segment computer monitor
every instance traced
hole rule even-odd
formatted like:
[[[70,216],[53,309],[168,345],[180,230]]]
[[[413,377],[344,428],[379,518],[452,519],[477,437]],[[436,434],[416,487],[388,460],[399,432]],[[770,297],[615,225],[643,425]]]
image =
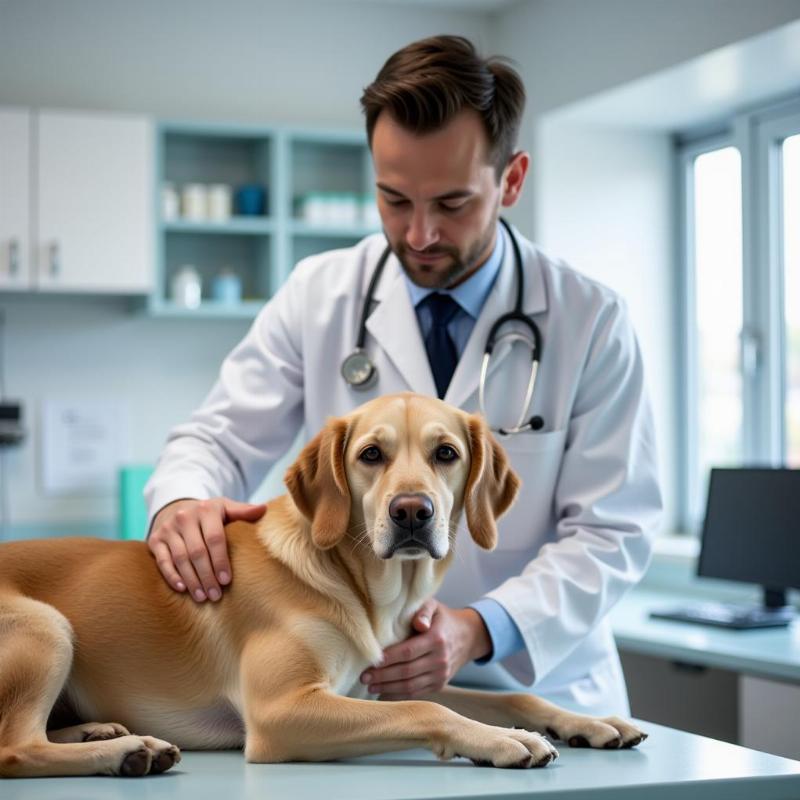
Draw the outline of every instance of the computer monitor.
[[[703,527],[701,552],[697,572],[701,576],[758,584],[764,587],[764,605],[771,608],[786,605],[786,588],[800,588],[800,470],[780,468],[712,468],[710,478],[706,514]]]
[[[698,570],[699,576],[758,584],[764,588],[763,606],[750,607],[727,603],[695,602],[676,608],[658,609],[651,611],[651,617],[673,621],[698,623],[736,629],[751,629],[789,625],[796,617],[795,610],[786,604],[786,588],[800,588],[800,470],[768,468],[744,468],[734,469],[712,468],[710,478]]]

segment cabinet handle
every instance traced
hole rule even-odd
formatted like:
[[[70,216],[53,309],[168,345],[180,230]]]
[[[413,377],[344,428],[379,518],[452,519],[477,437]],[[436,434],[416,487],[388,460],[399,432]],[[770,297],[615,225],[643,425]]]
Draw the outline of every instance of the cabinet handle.
[[[11,239],[9,243],[9,275],[14,276],[19,272],[19,243],[17,239]]]
[[[49,247],[49,251],[50,271],[51,277],[57,277],[60,271],[60,250],[58,242],[53,242]]]

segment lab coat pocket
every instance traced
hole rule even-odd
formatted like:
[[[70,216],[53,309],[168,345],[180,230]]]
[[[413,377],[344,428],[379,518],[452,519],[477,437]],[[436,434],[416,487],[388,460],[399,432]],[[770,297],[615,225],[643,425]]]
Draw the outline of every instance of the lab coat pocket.
[[[511,508],[499,522],[498,549],[508,550],[531,551],[531,558],[545,542],[551,539],[555,526],[554,495],[562,461],[567,430],[548,432],[532,432],[508,436],[496,435],[497,440],[505,450],[522,483],[517,499]]]

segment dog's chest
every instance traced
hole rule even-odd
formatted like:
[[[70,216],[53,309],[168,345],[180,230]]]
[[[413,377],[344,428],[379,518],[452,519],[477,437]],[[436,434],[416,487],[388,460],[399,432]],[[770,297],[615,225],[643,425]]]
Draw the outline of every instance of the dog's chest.
[[[399,621],[383,618],[375,631],[368,629],[364,631],[362,647],[357,646],[351,637],[335,625],[323,620],[306,618],[294,622],[291,633],[302,639],[314,654],[316,659],[327,675],[331,690],[336,694],[362,699],[368,697],[366,686],[360,682],[361,673],[376,662],[385,648],[405,638],[408,630],[408,624],[403,629]],[[366,658],[365,647],[373,654],[372,659]]]
[[[370,665],[366,658],[355,649],[343,635],[342,649],[336,654],[328,653],[321,654],[328,672],[331,689],[335,694],[357,698],[365,699],[368,695],[365,685],[360,682],[360,677],[363,671]]]
[[[367,686],[360,681],[360,677],[364,670],[373,665],[364,659],[356,657],[352,669],[343,674],[339,685],[336,689],[336,693],[359,699],[365,699],[375,697],[367,692]],[[385,649],[407,638],[409,629],[407,623],[401,625],[398,620],[393,623],[387,623],[384,628],[378,631],[376,637],[381,647]]]

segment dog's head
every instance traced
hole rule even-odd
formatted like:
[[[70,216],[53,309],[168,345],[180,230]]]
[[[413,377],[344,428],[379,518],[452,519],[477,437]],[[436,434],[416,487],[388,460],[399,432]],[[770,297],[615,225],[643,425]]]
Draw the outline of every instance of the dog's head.
[[[308,444],[286,474],[285,481],[296,506],[310,522],[313,539],[318,548],[329,549],[339,543],[349,532],[369,542],[375,555],[383,559],[443,558],[448,552],[459,515],[465,509],[470,534],[479,546],[491,551],[497,541],[496,519],[508,509],[517,494],[520,482],[481,416],[471,415],[435,399],[408,393],[378,398],[363,405],[344,418],[330,418],[322,431]]]

